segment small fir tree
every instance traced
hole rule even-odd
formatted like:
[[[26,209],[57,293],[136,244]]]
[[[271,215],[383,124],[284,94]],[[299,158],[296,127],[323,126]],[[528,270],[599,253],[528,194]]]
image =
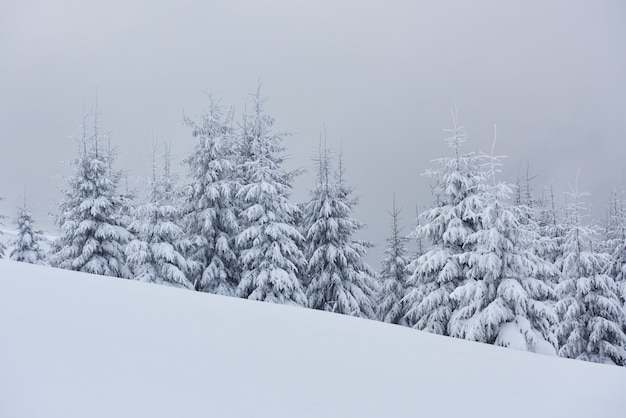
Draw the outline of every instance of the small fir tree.
[[[559,226],[556,220],[556,210],[554,202],[554,194],[552,184],[550,190],[550,201],[544,199],[542,194],[542,199],[535,198],[531,182],[537,177],[529,175],[529,165],[527,164],[526,172],[523,182],[518,181],[514,193],[513,205],[518,216],[518,221],[524,230],[533,237],[530,247],[535,255],[548,264],[554,264],[561,244]],[[554,288],[558,280],[558,272],[554,269],[542,270],[548,274],[535,277]],[[509,202],[504,199],[504,203]]]
[[[355,202],[350,198],[351,188],[343,182],[343,164],[340,164],[337,182],[331,183],[329,176],[329,165],[328,150],[320,149],[317,184],[311,195],[311,199],[305,207],[304,212],[307,263],[307,294],[310,308],[369,318],[375,318],[374,298],[377,290],[373,271],[363,260],[368,243],[354,240],[353,235],[364,226],[351,216]]]
[[[626,238],[626,219],[625,204],[623,194],[616,184],[611,191],[608,204],[606,208],[606,219],[604,224],[603,237],[604,247],[607,252],[611,253],[614,249],[622,244]]]
[[[192,130],[192,134],[197,141],[194,153],[184,161],[188,166],[192,182],[186,189],[187,206],[185,220],[185,229],[193,245],[188,257],[196,266],[193,271],[192,280],[196,290],[223,295],[234,295],[239,282],[240,270],[237,260],[238,255],[234,240],[240,229],[238,220],[239,212],[235,200],[235,196],[239,187],[237,176],[237,151],[231,115],[225,115],[219,102],[210,97],[209,110],[202,114],[199,123],[187,118],[185,122]]]
[[[150,182],[150,194],[147,201],[137,206],[132,212],[134,220],[129,227],[135,237],[126,248],[126,256],[135,278],[141,281],[178,286],[190,289],[194,288],[193,284],[188,278],[190,266],[183,254],[189,249],[190,243],[179,223],[181,218],[182,210],[177,204],[177,197],[175,191],[175,178],[170,169],[170,151],[167,145],[163,158],[163,173],[158,176],[155,158],[156,149],[153,144],[153,155],[152,178]]]
[[[530,207],[521,204],[513,205],[508,204],[512,191],[512,186],[495,180],[497,158],[491,157],[489,168],[493,183],[485,192],[483,209],[477,216],[481,226],[467,237],[464,252],[461,257],[461,262],[468,267],[465,281],[449,295],[457,303],[447,328],[450,336],[552,355],[556,354],[554,346],[556,341],[550,330],[556,319],[551,307],[554,299],[553,290],[542,278],[556,276],[554,269],[537,255],[532,246],[539,240],[531,221]]]
[[[623,331],[626,323],[626,316],[618,295],[618,288],[612,277],[606,273],[611,261],[610,255],[602,251],[596,239],[597,229],[593,226],[587,226],[582,223],[582,195],[575,187],[568,193],[572,200],[569,208],[570,216],[567,221],[563,255],[556,263],[562,274],[562,279],[557,288],[560,298],[556,306],[556,311],[559,316],[559,320],[554,329],[559,341],[559,356],[602,363],[626,365],[626,336]]]
[[[378,308],[378,318],[385,322],[402,325],[406,325],[405,318],[408,308],[405,297],[408,290],[407,280],[408,276],[407,266],[409,261],[408,260],[406,245],[408,241],[408,237],[402,235],[399,223],[400,210],[396,209],[394,196],[393,208],[390,213],[391,217],[391,233],[387,240],[388,246],[385,251],[379,278],[382,284],[381,295],[381,299]]]
[[[1,238],[3,236],[3,232],[0,228],[0,259],[4,257],[4,253],[6,249],[6,248],[2,239]],[[0,214],[0,227],[3,226],[2,220],[6,217],[2,214]],[[4,200],[3,199],[0,195],[0,201]]]
[[[626,301],[626,215],[625,204],[623,194],[618,186],[615,186],[611,193],[607,210],[607,216],[605,226],[603,233],[603,247],[606,252],[611,255],[610,266],[608,273],[614,280],[617,286],[620,298],[623,306]]]
[[[124,170],[124,172],[120,172],[120,180],[123,180],[124,192],[119,195],[120,203],[118,218],[121,226],[130,231],[130,225],[134,220],[135,213],[138,203],[136,200],[138,195],[137,191],[130,189],[128,177],[128,170]]]
[[[555,201],[555,186],[551,184],[547,189],[548,195],[548,200],[539,205],[535,213],[535,222],[539,236],[539,239],[534,246],[539,256],[548,263],[553,264],[563,255],[563,244],[565,232],[561,219],[563,215],[561,209],[557,208]],[[559,280],[558,275],[555,282],[550,284],[554,287]]]
[[[483,210],[484,204],[483,200],[486,181],[486,174],[482,167],[484,156],[473,152],[462,154],[461,148],[467,137],[462,125],[458,125],[456,112],[453,112],[454,129],[446,130],[453,135],[445,140],[454,152],[453,157],[434,160],[438,165],[437,169],[425,171],[427,176],[435,179],[433,190],[436,205],[421,213],[416,231],[417,237],[429,240],[431,245],[424,253],[409,264],[408,268],[411,275],[408,281],[411,288],[405,298],[409,307],[406,316],[407,325],[422,330],[444,335],[448,334],[448,323],[455,308],[455,301],[449,295],[464,282],[468,267],[462,257],[465,251],[469,251],[468,237],[480,228],[480,214]]]
[[[15,222],[18,234],[10,243],[13,248],[10,254],[10,259],[16,261],[42,265],[46,264],[45,261],[45,253],[39,244],[45,241],[42,231],[33,229],[34,225],[34,220],[30,211],[25,204],[19,209]]]
[[[54,267],[122,278],[131,278],[131,273],[124,258],[124,247],[131,237],[130,233],[123,227],[119,218],[122,201],[116,190],[121,174],[111,168],[115,155],[102,148],[98,131],[97,118],[95,118],[93,135],[87,136],[86,119],[88,114],[84,112],[82,137],[77,140],[79,147],[79,155],[72,162],[76,169],[75,173],[67,178],[68,187],[60,204],[61,214],[57,220],[61,235],[54,243],[50,263]]]
[[[235,240],[239,251],[239,265],[241,269],[241,278],[236,291],[237,296],[248,299],[306,306],[307,302],[301,282],[301,272],[305,265],[305,260],[300,247],[303,239],[294,222],[298,215],[298,206],[290,203],[288,198],[292,188],[291,182],[293,175],[282,169],[284,147],[282,143],[285,135],[272,132],[275,119],[264,113],[263,105],[265,100],[260,97],[260,87],[253,99],[253,112],[244,114],[241,133],[239,174],[242,184],[236,196],[241,209],[240,215],[241,229]]]

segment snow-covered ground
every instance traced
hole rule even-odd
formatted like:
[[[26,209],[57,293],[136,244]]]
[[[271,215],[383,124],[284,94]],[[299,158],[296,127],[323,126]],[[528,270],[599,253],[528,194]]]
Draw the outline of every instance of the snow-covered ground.
[[[118,279],[90,275],[0,260],[0,417],[441,417],[626,417],[626,369],[528,353],[443,337],[396,326],[318,311],[224,297]]]

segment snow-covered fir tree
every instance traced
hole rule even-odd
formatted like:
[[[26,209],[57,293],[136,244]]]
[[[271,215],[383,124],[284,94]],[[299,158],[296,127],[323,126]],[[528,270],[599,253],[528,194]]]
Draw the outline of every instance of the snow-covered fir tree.
[[[454,153],[452,157],[437,159],[438,168],[426,171],[426,175],[436,181],[432,188],[436,206],[421,212],[416,232],[417,236],[428,240],[431,244],[423,254],[409,264],[408,268],[411,275],[408,281],[411,288],[405,298],[408,308],[406,320],[408,326],[438,334],[448,335],[448,323],[455,308],[455,301],[450,298],[451,293],[464,282],[466,273],[468,267],[462,257],[465,251],[469,251],[468,237],[480,228],[480,214],[484,209],[484,193],[486,185],[486,172],[481,168],[485,157],[481,154],[472,152],[461,154],[461,148],[467,137],[463,127],[458,124],[456,112],[453,112],[453,129],[445,129],[452,134],[446,141]]]
[[[192,280],[196,289],[200,291],[224,295],[234,295],[240,279],[235,238],[240,229],[238,217],[239,213],[235,198],[239,186],[237,176],[237,147],[231,114],[225,114],[218,101],[210,98],[209,108],[201,117],[199,123],[188,118],[184,120],[192,130],[192,134],[197,141],[193,154],[185,159],[192,182],[185,190],[187,203],[185,221],[185,230],[193,246],[188,258],[197,264],[193,271]]]
[[[626,238],[626,222],[625,203],[621,192],[616,185],[614,186],[610,194],[608,204],[606,208],[606,217],[602,234],[605,251],[611,253],[613,249],[623,243]]]
[[[513,205],[517,208],[516,211],[520,216],[519,221],[524,228],[534,235],[533,245],[531,247],[536,255],[550,264],[553,264],[557,257],[562,240],[561,241],[560,229],[557,222],[557,214],[554,201],[554,190],[552,184],[550,187],[550,199],[546,200],[544,196],[546,191],[542,192],[541,198],[535,198],[531,182],[537,176],[530,176],[528,167],[527,165],[526,173],[521,181],[518,174],[518,180],[516,186],[513,190]],[[558,275],[551,272],[547,276],[537,277],[552,286],[558,281]]]
[[[6,248],[4,244],[2,239],[0,239],[0,259],[4,257],[4,253],[6,250]],[[2,221],[5,217],[6,216],[0,213],[0,227],[4,226],[3,225]],[[3,236],[3,232],[0,228],[0,238]],[[0,201],[4,200],[3,199],[0,195]]]
[[[121,186],[123,186],[124,190],[119,196],[120,200],[119,217],[120,225],[124,227],[125,229],[130,230],[130,224],[134,221],[135,211],[138,202],[136,200],[138,195],[137,191],[130,188],[128,171],[126,170],[119,173]]]
[[[377,288],[372,269],[366,264],[363,258],[369,243],[354,240],[354,234],[365,226],[352,217],[354,201],[350,198],[351,189],[343,180],[343,167],[341,162],[336,182],[329,178],[330,161],[326,147],[320,151],[318,162],[318,173],[316,186],[311,193],[311,198],[304,210],[304,221],[306,242],[307,272],[307,294],[310,308],[369,318],[375,318],[374,300]]]
[[[54,267],[116,277],[131,278],[131,273],[126,264],[124,253],[124,247],[131,237],[130,233],[122,226],[119,218],[122,201],[116,191],[121,173],[112,169],[113,154],[103,147],[95,116],[94,133],[88,136],[86,123],[87,113],[83,114],[82,137],[77,139],[78,147],[78,155],[72,162],[75,167],[75,173],[67,177],[67,187],[59,206],[61,213],[57,220],[61,235],[54,243],[49,263]]]
[[[395,200],[394,196],[393,208],[390,213],[391,217],[391,233],[387,239],[388,246],[384,253],[384,257],[381,264],[381,270],[378,276],[382,285],[380,294],[381,298],[378,308],[378,318],[385,322],[403,325],[406,325],[407,302],[404,298],[408,291],[408,287],[407,283],[408,275],[407,267],[409,260],[406,247],[408,240],[407,236],[402,235],[399,221],[400,209],[396,209]]]
[[[603,248],[607,253],[611,255],[610,266],[608,273],[615,281],[618,289],[618,293],[625,308],[626,296],[626,213],[624,197],[620,187],[615,186],[610,195],[605,224],[602,236],[603,240]]]
[[[163,171],[161,175],[157,174],[156,149],[153,143],[153,154],[152,177],[150,183],[150,193],[146,201],[136,206],[131,213],[133,220],[129,227],[135,238],[126,246],[126,257],[135,279],[148,282],[178,286],[190,289],[194,289],[193,283],[189,280],[190,266],[184,255],[190,246],[190,241],[186,238],[180,223],[182,215],[182,210],[178,203],[178,197],[175,192],[175,177],[171,172],[171,159],[170,150],[167,144],[163,158]]]
[[[475,231],[466,237],[464,252],[460,257],[461,264],[467,266],[466,280],[449,295],[455,302],[455,308],[450,318],[448,332],[450,336],[529,351],[555,355],[556,340],[550,330],[556,321],[552,307],[554,296],[552,288],[543,279],[557,276],[553,266],[541,259],[533,248],[538,241],[539,236],[532,224],[530,209],[526,204],[509,204],[513,187],[503,182],[495,182],[497,158],[492,156],[488,165],[492,184],[484,193],[482,211],[476,214],[480,224]]]
[[[550,184],[545,190],[548,194],[535,209],[534,214],[534,220],[539,238],[534,247],[538,255],[548,263],[553,264],[563,255],[563,244],[565,232],[564,226],[561,220],[563,217],[563,210],[557,207],[555,200],[555,188],[554,184]],[[556,282],[551,285],[556,285]],[[558,276],[556,280],[558,283]]]
[[[561,270],[562,278],[557,288],[560,298],[556,306],[556,311],[559,316],[559,321],[555,327],[555,333],[559,341],[559,356],[608,364],[626,365],[626,336],[624,332],[626,316],[618,295],[618,287],[613,278],[606,273],[611,264],[611,256],[603,251],[596,238],[598,232],[596,227],[583,224],[582,217],[583,212],[582,195],[575,186],[569,193],[571,200],[567,222],[563,256],[557,262],[557,267]]]
[[[409,264],[412,259],[416,259],[422,256],[425,252],[425,248],[423,236],[422,236],[417,233],[421,224],[420,223],[420,213],[417,204],[415,210],[416,215],[415,217],[416,223],[415,227],[408,237],[414,239],[415,243],[415,252],[413,258],[409,257],[408,260]],[[408,263],[407,266],[408,269]]]
[[[42,265],[46,264],[45,261],[45,253],[40,244],[45,241],[42,231],[34,229],[34,220],[30,211],[25,204],[18,209],[18,213],[15,222],[17,229],[17,236],[9,243],[13,248],[10,254],[10,259],[16,261]]]
[[[292,187],[293,174],[282,169],[284,147],[282,143],[285,135],[273,132],[274,118],[264,113],[263,107],[265,100],[260,97],[260,87],[253,99],[253,112],[244,114],[241,130],[241,160],[239,166],[241,185],[236,196],[241,208],[240,216],[241,230],[235,239],[239,252],[239,265],[242,270],[238,287],[236,292],[237,296],[249,299],[306,306],[307,302],[301,281],[301,274],[306,262],[300,247],[303,238],[294,223],[299,208],[288,200]]]

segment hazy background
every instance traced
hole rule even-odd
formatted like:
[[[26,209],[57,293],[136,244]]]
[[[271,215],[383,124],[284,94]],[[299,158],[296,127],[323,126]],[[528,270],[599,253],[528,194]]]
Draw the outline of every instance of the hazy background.
[[[3,222],[9,228],[26,190],[28,202],[43,229],[53,230],[52,217],[70,166],[62,164],[75,156],[75,147],[69,136],[76,134],[83,101],[93,107],[97,88],[101,128],[112,133],[112,144],[120,150],[117,168],[130,170],[132,187],[138,177],[149,173],[151,136],[170,141],[179,162],[191,152],[195,141],[182,123],[183,108],[188,117],[200,114],[207,104],[205,90],[221,96],[225,105],[234,106],[238,116],[261,79],[269,113],[277,118],[277,128],[295,133],[287,142],[290,168],[303,167],[310,170],[295,183],[294,201],[306,200],[314,182],[311,159],[325,123],[330,144],[336,148],[342,140],[348,179],[361,199],[355,215],[369,226],[362,236],[378,244],[368,259],[376,269],[388,230],[388,212],[395,192],[407,233],[414,224],[415,205],[426,206],[431,202],[428,180],[421,175],[433,158],[449,155],[442,129],[450,126],[450,107],[456,103],[469,136],[467,149],[490,150],[494,123],[498,128],[497,154],[508,155],[503,175],[511,180],[528,162],[538,190],[553,179],[564,190],[580,170],[580,188],[592,192],[593,213],[598,219],[626,156],[626,2],[620,1],[287,1],[107,1],[23,1],[0,2],[0,197],[0,212],[10,217]],[[187,168],[178,166],[183,179]]]

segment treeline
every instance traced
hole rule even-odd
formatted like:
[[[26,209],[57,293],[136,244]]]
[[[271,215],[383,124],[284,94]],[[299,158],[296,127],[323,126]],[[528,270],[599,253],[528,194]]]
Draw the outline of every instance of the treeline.
[[[289,200],[295,173],[283,169],[284,135],[274,130],[274,119],[264,112],[264,100],[257,90],[250,110],[238,118],[213,99],[198,120],[184,119],[196,143],[194,152],[183,160],[189,174],[182,188],[172,172],[169,148],[153,146],[153,166],[146,199],[118,193],[122,173],[114,168],[115,155],[98,128],[96,113],[91,130],[85,113],[72,175],[68,177],[57,220],[60,235],[47,254],[41,249],[42,233],[35,230],[27,207],[20,208],[17,219],[18,235],[11,244],[10,259],[67,269],[186,288],[198,291],[301,306],[379,320],[449,336],[547,354],[626,366],[626,280],[626,220],[623,195],[617,188],[611,195],[604,228],[583,221],[583,194],[572,188],[566,208],[557,207],[552,189],[547,198],[535,199],[529,180],[513,185],[498,179],[500,159],[483,153],[462,151],[467,136],[456,120],[448,140],[452,156],[439,159],[426,173],[433,181],[433,205],[419,214],[417,227],[408,237],[401,233],[398,209],[391,211],[391,230],[379,273],[372,270],[363,259],[370,244],[354,238],[363,225],[352,216],[356,201],[345,179],[341,155],[334,159],[322,143],[315,161],[317,176],[309,201],[296,204]],[[408,240],[417,240],[417,252],[408,254]]]

